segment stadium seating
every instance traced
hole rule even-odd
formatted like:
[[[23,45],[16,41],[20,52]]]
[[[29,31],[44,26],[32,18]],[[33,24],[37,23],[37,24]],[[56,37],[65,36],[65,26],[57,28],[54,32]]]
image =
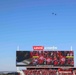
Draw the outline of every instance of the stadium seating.
[[[24,74],[27,75],[73,75],[73,72],[67,71],[61,71],[49,69],[37,69],[39,70],[35,69],[36,70],[31,69],[33,70],[23,70]]]

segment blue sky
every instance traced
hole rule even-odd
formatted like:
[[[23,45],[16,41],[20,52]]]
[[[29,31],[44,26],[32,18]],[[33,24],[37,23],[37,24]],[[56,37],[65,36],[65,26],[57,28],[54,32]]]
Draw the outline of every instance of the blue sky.
[[[76,55],[76,46],[75,48],[76,42],[76,9],[76,1],[74,0],[0,0],[0,60],[0,71],[15,71],[16,69],[15,58],[16,60],[16,50],[18,45],[19,45],[21,50],[32,50],[32,46],[36,45],[49,46],[57,46],[59,50],[70,50],[70,46],[72,46],[75,53]],[[56,16],[51,14],[53,13],[53,12],[57,14]],[[76,57],[75,60],[76,62]]]

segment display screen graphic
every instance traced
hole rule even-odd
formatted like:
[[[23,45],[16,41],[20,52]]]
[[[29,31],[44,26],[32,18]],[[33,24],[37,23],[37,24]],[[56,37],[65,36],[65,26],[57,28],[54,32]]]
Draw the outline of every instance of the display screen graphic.
[[[16,54],[16,66],[33,66],[44,65],[48,66],[46,65],[57,66],[59,67],[60,66],[66,66],[73,67],[74,65],[74,52],[72,51],[17,51]]]

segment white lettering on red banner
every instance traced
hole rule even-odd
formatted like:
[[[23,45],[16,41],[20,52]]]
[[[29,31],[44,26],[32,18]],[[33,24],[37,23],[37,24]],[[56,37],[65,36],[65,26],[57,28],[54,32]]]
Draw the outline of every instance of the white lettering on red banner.
[[[33,50],[44,50],[44,46],[33,46]]]

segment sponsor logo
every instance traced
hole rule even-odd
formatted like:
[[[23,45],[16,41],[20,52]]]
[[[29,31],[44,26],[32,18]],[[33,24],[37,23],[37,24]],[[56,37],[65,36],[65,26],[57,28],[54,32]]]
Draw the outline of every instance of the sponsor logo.
[[[33,46],[33,50],[57,50],[57,47],[54,46],[50,47],[38,46]]]
[[[44,46],[33,46],[33,50],[44,50]]]

